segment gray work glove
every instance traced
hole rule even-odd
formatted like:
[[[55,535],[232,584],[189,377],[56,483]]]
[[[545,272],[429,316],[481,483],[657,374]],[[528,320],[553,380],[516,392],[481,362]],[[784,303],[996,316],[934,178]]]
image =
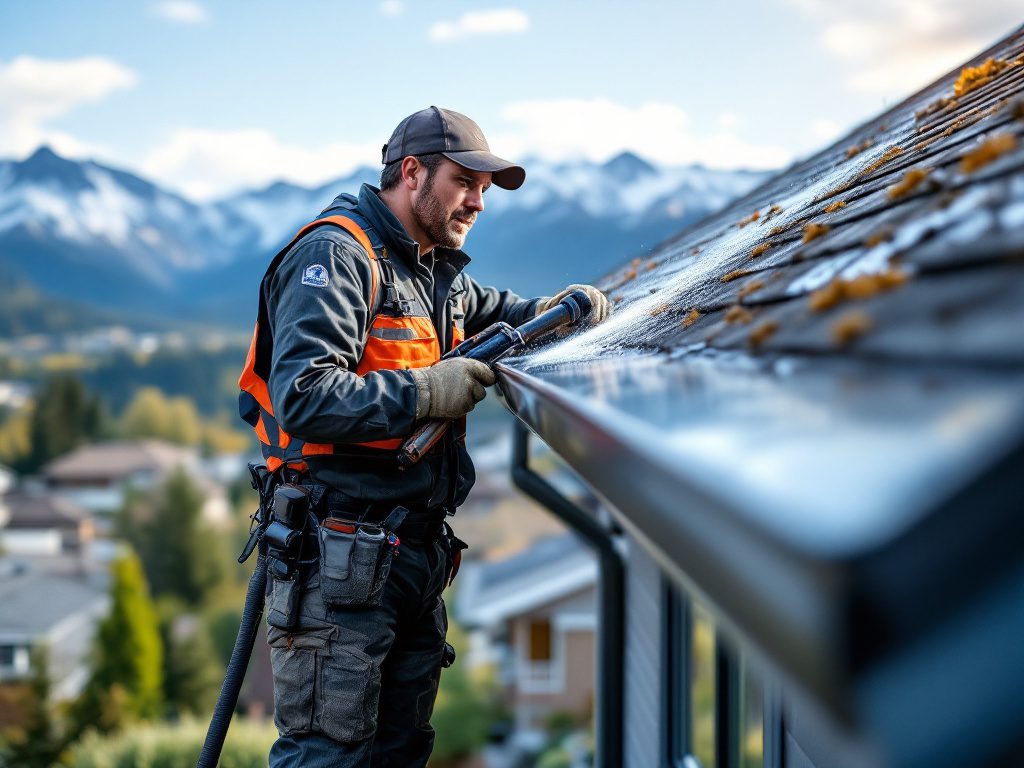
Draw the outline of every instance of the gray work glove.
[[[582,322],[593,325],[602,322],[612,313],[612,305],[601,291],[590,285],[573,284],[569,286],[555,296],[549,299],[540,305],[538,314],[552,308],[557,305],[559,301],[574,290],[581,290],[587,294],[593,305],[591,312]]]
[[[417,390],[416,419],[431,418],[453,419],[463,416],[473,409],[477,403],[485,397],[485,387],[494,385],[496,378],[489,365],[463,356],[440,361],[429,367],[411,369]]]

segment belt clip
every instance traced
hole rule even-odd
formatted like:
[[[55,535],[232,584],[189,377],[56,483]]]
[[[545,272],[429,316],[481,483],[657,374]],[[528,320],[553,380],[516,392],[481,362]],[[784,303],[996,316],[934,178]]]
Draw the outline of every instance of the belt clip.
[[[410,512],[405,506],[396,506],[380,524],[381,528],[389,532],[394,532],[400,527]]]

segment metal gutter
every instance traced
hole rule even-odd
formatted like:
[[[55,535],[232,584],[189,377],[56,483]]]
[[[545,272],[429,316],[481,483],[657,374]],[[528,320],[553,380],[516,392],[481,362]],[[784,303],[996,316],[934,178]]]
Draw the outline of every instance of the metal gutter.
[[[987,720],[986,740],[992,750],[1024,724],[1024,663],[1004,642],[1024,630],[1024,559],[1020,558],[1024,527],[1016,492],[1024,465],[1024,453],[1019,444],[986,459],[988,466],[955,494],[938,496],[905,527],[845,549],[815,548],[763,526],[730,488],[708,487],[673,455],[672,443],[617,408],[628,401],[613,376],[587,381],[589,365],[574,366],[572,377],[560,378],[543,368],[538,377],[501,363],[498,382],[509,408],[611,505],[616,521],[656,559],[667,575],[712,608],[721,626],[764,668],[777,672],[790,694],[811,699],[891,759],[885,765],[953,765],[966,728]],[[659,420],[688,392],[658,392],[653,381],[642,392],[645,405]],[[957,680],[970,681],[971,695],[928,698],[928,691],[950,679],[951,668]],[[931,592],[929,584],[940,584],[949,601]],[[715,394],[703,389],[703,404]],[[627,371],[631,360],[616,364]]]

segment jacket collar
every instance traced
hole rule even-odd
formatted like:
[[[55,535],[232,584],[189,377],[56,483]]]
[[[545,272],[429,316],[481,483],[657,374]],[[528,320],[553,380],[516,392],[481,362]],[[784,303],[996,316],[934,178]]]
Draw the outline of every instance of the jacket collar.
[[[411,239],[398,219],[379,197],[379,189],[369,184],[363,184],[358,193],[357,209],[379,236],[390,255],[400,257],[410,268],[431,270],[435,260],[447,263],[458,273],[470,262],[470,257],[461,250],[437,247],[429,254],[421,255],[418,243]],[[332,208],[340,202],[343,195],[332,203]]]

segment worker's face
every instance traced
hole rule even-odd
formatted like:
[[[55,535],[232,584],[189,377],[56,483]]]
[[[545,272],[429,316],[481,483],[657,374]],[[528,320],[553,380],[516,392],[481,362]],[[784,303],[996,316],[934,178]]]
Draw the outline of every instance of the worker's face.
[[[470,229],[484,208],[483,194],[491,185],[491,173],[470,170],[444,158],[441,164],[428,178],[421,189],[417,190],[412,201],[413,212],[419,226],[436,245],[456,249],[461,248]]]

